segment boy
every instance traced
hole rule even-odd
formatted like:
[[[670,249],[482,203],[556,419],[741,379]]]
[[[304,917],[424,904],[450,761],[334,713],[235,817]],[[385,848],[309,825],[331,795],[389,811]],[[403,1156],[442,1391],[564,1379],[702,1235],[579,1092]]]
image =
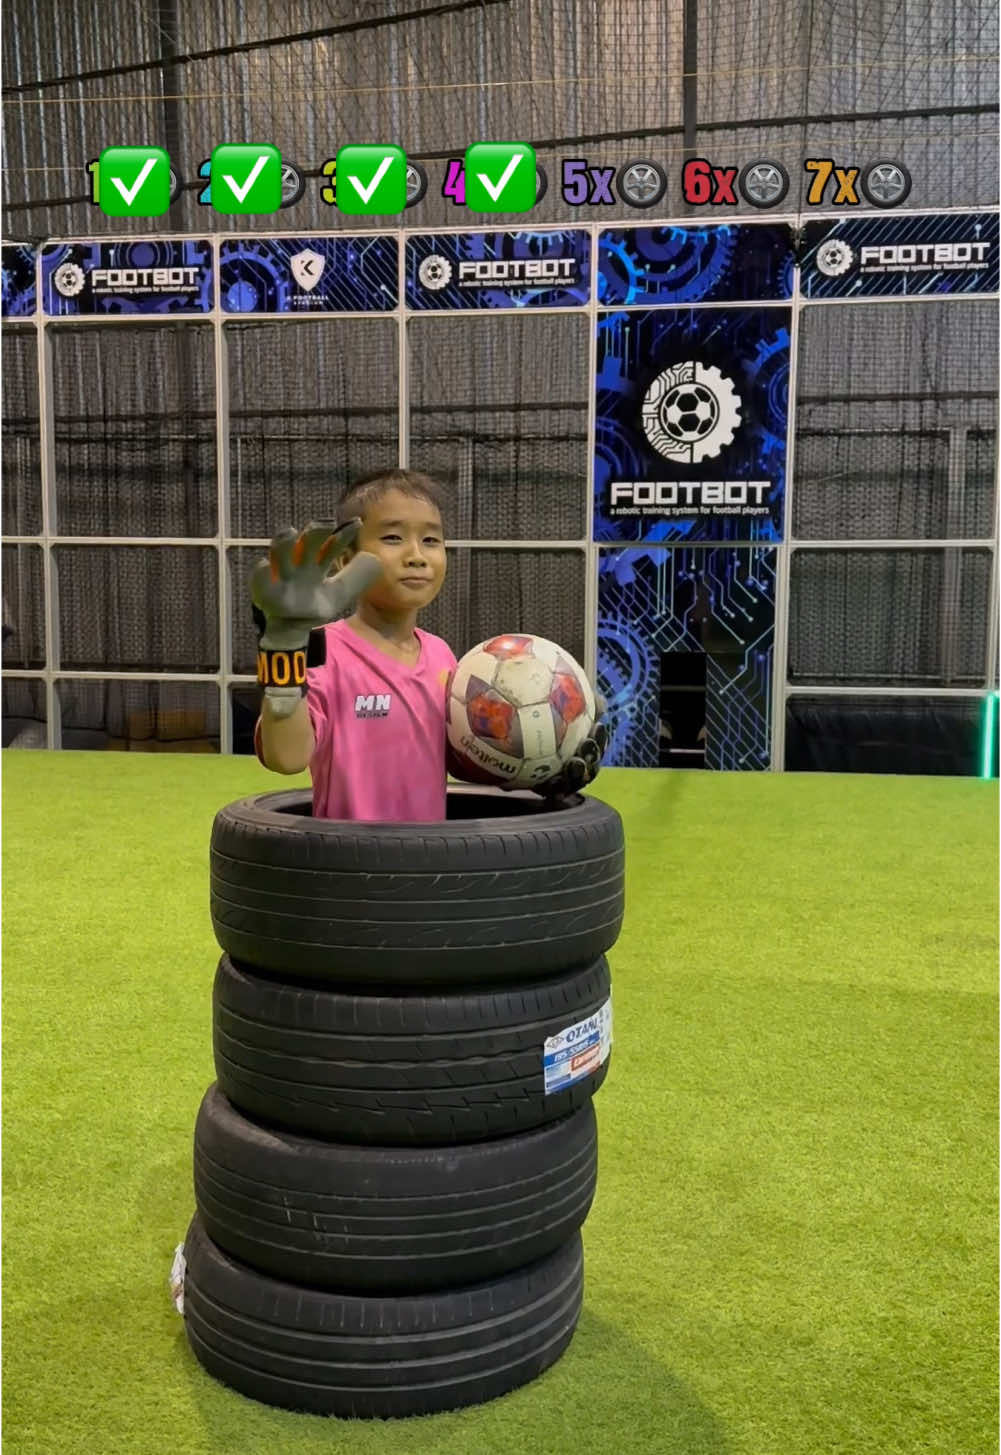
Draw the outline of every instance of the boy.
[[[446,693],[457,660],[446,642],[416,626],[417,613],[437,597],[446,576],[441,490],[430,477],[412,470],[377,471],[354,482],[338,503],[338,520],[350,523],[334,531],[318,526],[274,537],[268,560],[258,563],[252,582],[255,621],[262,632],[258,674],[266,693],[255,733],[256,754],[266,767],[287,775],[309,768],[313,783],[313,816],[357,821],[436,822],[446,818],[446,771],[467,779],[471,774],[450,752],[445,729]],[[566,771],[537,790],[549,799],[573,791],[594,778],[608,734],[600,723]],[[329,620],[353,604],[355,608],[348,620]]]

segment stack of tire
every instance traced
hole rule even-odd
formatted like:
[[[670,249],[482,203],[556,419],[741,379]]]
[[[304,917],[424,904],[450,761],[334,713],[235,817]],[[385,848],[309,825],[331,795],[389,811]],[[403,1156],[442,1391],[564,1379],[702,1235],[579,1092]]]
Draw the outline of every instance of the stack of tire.
[[[313,819],[309,791],[270,792],[233,803],[217,813],[211,839],[211,915],[221,954],[212,995],[215,1075],[197,1116],[194,1155],[195,1215],[185,1239],[183,1307],[187,1337],[196,1357],[213,1376],[247,1396],[283,1408],[348,1417],[407,1417],[484,1402],[530,1381],[558,1360],[573,1336],[583,1299],[582,1227],[595,1194],[598,1137],[591,1099],[607,1073],[612,1029],[607,951],[620,933],[624,903],[624,833],[616,811],[589,796],[552,811],[533,794],[450,786],[447,821],[439,825],[364,824]]]

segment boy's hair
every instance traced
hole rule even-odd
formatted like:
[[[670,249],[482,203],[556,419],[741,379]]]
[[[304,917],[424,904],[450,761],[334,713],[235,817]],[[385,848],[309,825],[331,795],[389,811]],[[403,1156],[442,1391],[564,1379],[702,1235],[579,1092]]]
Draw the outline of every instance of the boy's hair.
[[[343,494],[337,504],[336,520],[342,524],[356,517],[363,517],[367,510],[392,489],[409,496],[426,500],[444,516],[444,493],[440,485],[429,475],[408,469],[393,468],[374,471],[354,481]]]

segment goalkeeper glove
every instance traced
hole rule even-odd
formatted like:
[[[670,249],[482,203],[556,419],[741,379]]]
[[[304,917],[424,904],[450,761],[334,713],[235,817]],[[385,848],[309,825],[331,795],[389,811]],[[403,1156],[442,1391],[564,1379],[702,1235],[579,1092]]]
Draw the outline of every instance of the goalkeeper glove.
[[[580,743],[574,755],[563,764],[559,772],[551,778],[533,787],[533,791],[541,796],[553,807],[561,800],[577,793],[594,781],[608,742],[608,730],[603,720],[607,712],[607,703],[600,694],[595,693],[596,715],[591,734]]]
[[[339,528],[311,522],[301,533],[291,529],[280,532],[271,540],[268,556],[257,563],[251,577],[251,597],[260,634],[256,674],[276,718],[292,715],[306,686],[307,647],[311,630],[341,616],[382,573],[382,564],[374,555],[359,551],[341,571],[329,576],[332,564],[356,540],[361,522],[356,519]]]

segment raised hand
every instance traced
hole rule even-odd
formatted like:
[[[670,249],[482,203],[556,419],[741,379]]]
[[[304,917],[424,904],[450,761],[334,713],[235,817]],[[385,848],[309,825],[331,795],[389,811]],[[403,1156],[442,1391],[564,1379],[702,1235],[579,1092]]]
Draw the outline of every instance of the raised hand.
[[[266,621],[265,631],[261,641],[262,648],[291,650],[305,645],[310,630],[339,617],[383,571],[378,557],[361,551],[339,573],[329,575],[332,564],[356,540],[361,521],[353,520],[339,530],[328,525],[311,523],[301,532],[289,528],[274,536],[270,544],[268,557],[257,562],[251,576],[251,597]]]
[[[288,716],[296,709],[306,678],[306,652],[310,631],[342,615],[382,573],[382,563],[372,553],[358,552],[340,572],[329,574],[333,564],[356,539],[361,522],[356,519],[339,528],[312,521],[301,533],[289,528],[273,536],[267,557],[258,561],[251,575],[250,589],[257,622],[263,622],[258,651],[258,678],[277,716]]]

